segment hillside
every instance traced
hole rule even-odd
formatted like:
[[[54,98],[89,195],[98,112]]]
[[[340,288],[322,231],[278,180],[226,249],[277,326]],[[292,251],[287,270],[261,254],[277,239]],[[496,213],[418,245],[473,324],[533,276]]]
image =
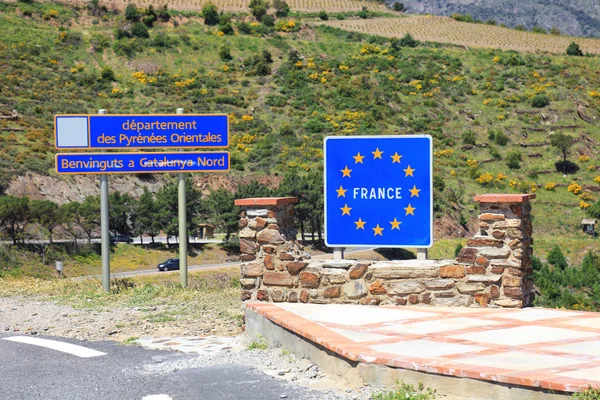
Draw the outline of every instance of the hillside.
[[[454,13],[471,15],[475,18],[483,21],[494,20],[513,28],[519,25],[523,25],[529,30],[535,26],[542,27],[548,31],[554,27],[558,28],[562,33],[575,36],[587,36],[600,37],[600,6],[596,0],[574,0],[570,1],[558,0],[403,0],[402,3],[408,8],[408,12],[412,14],[429,14],[449,16]]]
[[[126,37],[132,25],[123,15],[51,3],[1,4],[0,20],[0,115],[7,116],[17,109],[19,119],[0,119],[0,182],[8,193],[21,194],[16,189],[30,178],[18,178],[32,172],[46,180],[37,196],[44,197],[59,180],[77,186],[78,179],[56,177],[53,171],[52,118],[55,113],[92,113],[103,107],[110,113],[172,113],[178,106],[195,113],[225,112],[231,115],[232,171],[224,180],[245,181],[254,178],[283,176],[286,172],[317,173],[322,169],[322,139],[327,135],[431,134],[435,139],[435,215],[466,223],[476,216],[471,195],[483,192],[537,192],[535,232],[582,250],[596,244],[577,231],[587,208],[596,201],[600,193],[599,148],[600,59],[510,52],[398,41],[315,25],[315,16],[298,15],[276,20],[274,28],[252,20],[249,16],[239,15],[219,26],[206,26],[197,15],[174,13],[168,21],[156,21],[146,37]],[[562,159],[549,142],[552,133],[567,133],[577,140],[568,159],[576,166],[565,176],[554,164]],[[88,180],[90,192],[77,195],[96,194],[92,178]],[[456,234],[456,227],[449,226],[444,235]],[[348,22],[357,16],[346,14]]]

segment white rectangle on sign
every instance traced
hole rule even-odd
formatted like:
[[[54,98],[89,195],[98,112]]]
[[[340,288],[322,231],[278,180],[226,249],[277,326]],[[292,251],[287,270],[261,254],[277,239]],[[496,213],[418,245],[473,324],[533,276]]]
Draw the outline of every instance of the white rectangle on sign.
[[[88,119],[85,115],[80,117],[64,117],[58,118],[56,122],[57,126],[56,128],[57,134],[57,146],[62,147],[72,147],[76,148],[89,147],[88,123]]]

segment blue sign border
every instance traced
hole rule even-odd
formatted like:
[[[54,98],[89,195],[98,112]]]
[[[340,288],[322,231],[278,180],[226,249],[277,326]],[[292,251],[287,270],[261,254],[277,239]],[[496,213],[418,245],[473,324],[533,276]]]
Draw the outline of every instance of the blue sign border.
[[[230,141],[229,114],[58,114],[54,116],[54,145],[56,149],[86,150],[119,150],[142,149],[174,149],[185,148],[189,149],[200,148],[210,148],[214,149],[225,148],[229,146]],[[225,117],[227,132],[225,138],[221,139],[221,145],[200,145],[196,144],[188,145],[184,143],[179,143],[176,145],[171,143],[165,144],[159,143],[151,146],[147,145],[121,146],[92,146],[92,120],[98,118],[111,118],[115,119],[122,118],[145,118],[166,117],[170,119],[188,119],[196,117],[202,117],[206,118],[215,117]],[[58,118],[83,118],[87,118],[88,133],[87,140],[88,146],[58,146],[58,139],[57,122]]]
[[[433,138],[429,135],[381,135],[379,136],[329,136],[325,137],[323,143],[324,165],[324,234],[325,245],[332,248],[339,247],[370,247],[393,248],[429,248],[433,246],[434,239],[433,236]],[[368,244],[331,244],[328,242],[327,211],[328,200],[327,171],[327,141],[330,140],[383,139],[397,139],[400,138],[425,138],[429,140],[430,164],[429,162],[430,174],[429,190],[430,194],[430,224],[429,228],[430,236],[428,245],[400,244],[392,244],[384,243],[380,245],[376,245],[372,243]]]
[[[231,161],[229,152],[153,152],[103,153],[59,153],[55,155],[55,169],[56,173],[61,175],[118,174],[136,174],[151,173],[202,172],[226,172],[230,170],[230,165]],[[226,156],[227,162],[226,168],[219,169],[201,168],[193,168],[187,169],[164,167],[156,167],[144,170],[114,171],[103,171],[95,169],[93,170],[85,170],[77,172],[61,172],[59,159],[69,157],[85,159],[80,161],[100,161],[99,158],[119,158],[124,162],[151,156],[153,155],[183,159],[195,158],[199,156],[212,156],[210,157]]]

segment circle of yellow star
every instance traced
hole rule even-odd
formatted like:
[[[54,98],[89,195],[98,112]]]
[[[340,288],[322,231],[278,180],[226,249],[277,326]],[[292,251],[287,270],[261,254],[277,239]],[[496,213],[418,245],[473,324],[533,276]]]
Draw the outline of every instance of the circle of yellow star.
[[[366,221],[362,221],[362,220],[360,217],[359,220],[354,222],[356,225],[356,230],[361,229],[365,230],[364,229],[364,227],[366,223]]]
[[[409,204],[408,207],[404,208],[406,212],[406,215],[410,215],[409,214],[414,216],[414,210],[417,208],[412,207],[409,202]]]
[[[359,151],[356,156],[353,156],[353,157],[355,160],[355,164],[359,163],[363,164],[364,155],[363,157],[360,153]]]
[[[371,153],[374,155],[374,159],[378,159],[376,158],[382,159],[381,155],[384,153],[377,148],[376,149],[374,152]]]
[[[389,223],[392,225],[392,230],[394,229],[398,229],[399,231],[400,227],[401,221],[397,221],[397,219],[395,218],[393,219],[395,220]]]
[[[340,208],[342,211],[342,216],[345,215],[350,215],[350,210],[353,209],[347,206],[349,205],[345,204],[344,207]]]
[[[419,193],[421,190],[416,188],[416,185],[414,185],[413,189],[410,189],[411,197],[419,197]]]
[[[346,177],[351,177],[350,174],[353,171],[347,168],[349,167],[345,166],[346,167],[342,170],[341,171],[343,174],[342,178],[348,176]]]
[[[405,169],[404,170],[406,174],[405,177],[409,176],[413,176],[413,171],[414,173],[415,169],[412,169],[409,164],[409,166]]]
[[[402,156],[400,155],[396,152],[394,155],[390,156],[393,160],[392,163],[400,163],[401,161]]]
[[[372,228],[374,231],[374,236],[381,235],[379,236],[383,236],[382,233],[384,229],[379,226],[379,224],[376,224],[378,225],[374,228]]]
[[[336,190],[338,199],[340,197],[345,197],[345,193],[348,191],[341,186],[343,185],[340,185],[340,188]]]

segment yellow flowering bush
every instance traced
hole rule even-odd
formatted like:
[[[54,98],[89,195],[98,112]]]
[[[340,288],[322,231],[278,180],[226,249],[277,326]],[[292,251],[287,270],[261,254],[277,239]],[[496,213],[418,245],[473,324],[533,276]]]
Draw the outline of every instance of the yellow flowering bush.
[[[470,167],[477,167],[478,163],[478,161],[473,159],[468,159],[467,161],[467,165]]]
[[[339,69],[342,71],[348,71],[349,69],[349,67],[343,64],[339,66]]]
[[[509,181],[509,186],[512,188],[516,188],[518,185],[518,181],[513,179]]]
[[[456,176],[456,171],[454,170],[453,169],[450,173],[451,176]]]
[[[572,193],[576,195],[580,194],[582,192],[582,188],[578,183],[574,182],[568,186],[568,192]]]
[[[486,106],[487,106],[493,103],[493,99],[489,98],[485,100],[484,99],[483,105]]]
[[[580,201],[579,205],[580,209],[586,209],[590,207],[592,205],[589,203],[584,202],[586,201]]]
[[[477,179],[476,177],[476,182],[480,184],[485,186],[490,184],[494,179],[494,176],[490,173],[486,172],[478,177]]]
[[[592,201],[595,200],[595,199],[591,192],[587,191],[583,191],[578,197],[582,200],[588,201]]]
[[[293,32],[298,30],[299,28],[295,21],[291,20],[277,20],[275,27],[276,31],[283,32]]]
[[[174,83],[177,88],[185,88],[190,86],[194,84],[195,83],[195,79],[193,78],[189,78],[191,79],[180,80],[182,81],[177,81]]]
[[[588,92],[588,94],[590,97],[596,98],[600,97],[600,92],[596,91],[592,91]]]
[[[242,118],[242,120],[248,122],[253,121],[254,118],[252,116],[248,115],[243,115]]]
[[[586,155],[582,155],[579,157],[579,161],[583,163],[587,163],[590,159],[590,157]]]
[[[598,176],[594,178],[594,181],[599,184],[600,184],[600,176]]]
[[[505,118],[506,117],[502,114],[501,114],[497,116],[497,119],[500,120],[504,120]]]
[[[142,84],[152,83],[156,82],[156,78],[154,77],[148,77],[144,71],[138,71],[132,74],[132,76]]]
[[[446,149],[442,150],[434,151],[433,155],[435,156],[433,157],[443,157],[448,158],[452,156],[454,154],[454,150],[452,149]]]
[[[554,191],[556,187],[556,183],[554,182],[549,182],[545,184],[544,188],[548,191]]]
[[[493,62],[497,64],[498,63],[502,60],[501,59],[499,56],[495,56],[493,59]]]

